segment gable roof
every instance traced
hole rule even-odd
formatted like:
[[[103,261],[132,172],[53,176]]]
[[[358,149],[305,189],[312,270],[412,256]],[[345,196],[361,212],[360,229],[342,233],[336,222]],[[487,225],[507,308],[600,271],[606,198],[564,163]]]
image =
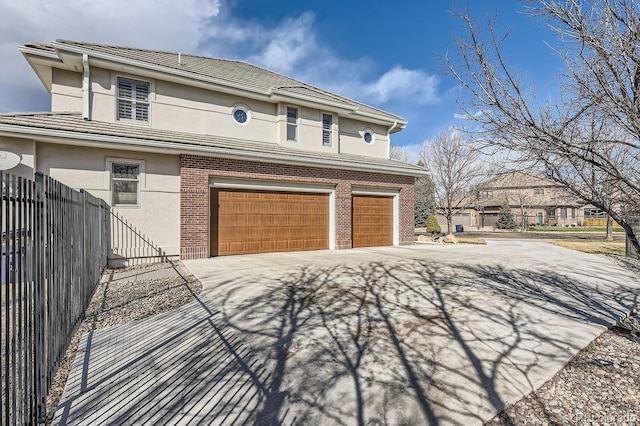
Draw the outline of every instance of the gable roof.
[[[55,143],[72,144],[139,151],[160,152],[172,154],[192,154],[275,163],[292,164],[325,168],[355,170],[399,175],[418,176],[429,175],[425,168],[397,161],[343,153],[323,153],[287,148],[271,143],[161,130],[142,126],[83,120],[81,113],[40,112],[42,113],[18,113],[0,114],[0,135],[4,135],[41,140]]]
[[[296,100],[305,100],[346,110],[355,118],[363,119],[376,118],[394,126],[391,131],[399,131],[406,125],[406,121],[400,117],[370,106],[313,86],[283,75],[242,61],[216,58],[171,52],[72,41],[59,39],[50,44],[36,43],[25,44],[20,49],[29,61],[29,55],[45,56],[51,59],[58,58],[61,62],[68,61],[69,52],[75,56],[86,54],[90,57],[118,63],[126,62],[141,69],[150,68],[170,74],[174,74],[205,81],[216,85],[249,92],[271,98],[277,101],[285,99]]]

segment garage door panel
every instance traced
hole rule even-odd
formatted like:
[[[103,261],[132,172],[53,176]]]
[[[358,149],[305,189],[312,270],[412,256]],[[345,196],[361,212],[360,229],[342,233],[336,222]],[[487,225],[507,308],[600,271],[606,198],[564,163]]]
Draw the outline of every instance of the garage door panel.
[[[212,190],[211,237],[212,255],[220,255],[282,251],[324,249],[328,248],[329,218],[329,199],[328,194],[285,193],[235,190]],[[217,209],[213,205],[217,200]]]
[[[352,231],[353,247],[363,247],[393,245],[393,197],[353,195],[352,200]]]

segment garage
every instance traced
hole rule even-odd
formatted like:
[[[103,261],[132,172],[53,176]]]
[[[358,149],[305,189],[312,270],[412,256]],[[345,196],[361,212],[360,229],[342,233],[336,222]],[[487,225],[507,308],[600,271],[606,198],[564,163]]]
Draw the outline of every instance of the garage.
[[[256,253],[325,249],[329,249],[329,195],[321,193],[304,193],[238,190],[228,190],[211,188],[210,197],[210,256],[217,256]]]
[[[393,244],[393,197],[387,196],[359,195],[352,195],[352,241],[353,247],[388,246]]]

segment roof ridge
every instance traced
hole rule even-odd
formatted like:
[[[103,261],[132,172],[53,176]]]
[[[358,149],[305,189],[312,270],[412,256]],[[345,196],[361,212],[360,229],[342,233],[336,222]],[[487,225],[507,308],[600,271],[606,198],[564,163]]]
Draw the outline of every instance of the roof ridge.
[[[49,111],[37,111],[33,112],[16,112],[0,113],[0,116],[5,117],[9,117],[14,116],[12,117],[25,116],[80,116],[83,114],[78,112],[72,111],[55,111],[57,112]]]

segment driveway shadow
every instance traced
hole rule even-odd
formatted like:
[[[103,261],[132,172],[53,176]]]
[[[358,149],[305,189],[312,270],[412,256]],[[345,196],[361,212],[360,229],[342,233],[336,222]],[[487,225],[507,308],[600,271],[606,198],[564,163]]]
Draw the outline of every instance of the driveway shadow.
[[[445,265],[417,259],[389,259],[355,265],[309,266],[265,278],[248,293],[235,277],[218,282],[216,292],[175,311],[128,325],[102,330],[83,339],[84,356],[78,356],[56,419],[59,424],[76,424],[78,420],[100,424],[155,423],[258,424],[397,425],[479,424],[546,381],[605,327],[611,325],[637,305],[637,288],[630,288],[628,276],[594,277],[594,271],[507,269],[501,266]]]

